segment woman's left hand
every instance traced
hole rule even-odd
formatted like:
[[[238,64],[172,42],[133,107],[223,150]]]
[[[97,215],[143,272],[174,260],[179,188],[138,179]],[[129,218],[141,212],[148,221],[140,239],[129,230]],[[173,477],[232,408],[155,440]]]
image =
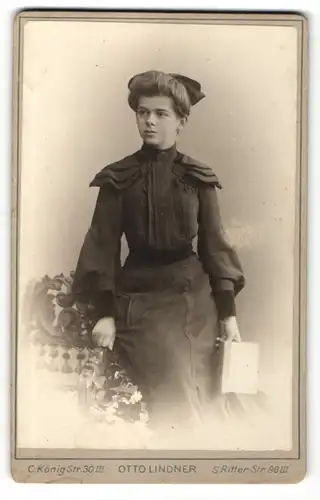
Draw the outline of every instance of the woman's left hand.
[[[222,339],[220,340],[227,341],[241,342],[241,337],[239,329],[237,320],[235,316],[231,316],[223,320],[222,325]]]

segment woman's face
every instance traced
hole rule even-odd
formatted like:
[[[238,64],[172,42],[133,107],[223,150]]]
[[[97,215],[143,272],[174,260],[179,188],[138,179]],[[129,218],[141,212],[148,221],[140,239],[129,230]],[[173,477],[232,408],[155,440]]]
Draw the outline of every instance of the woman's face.
[[[152,145],[160,149],[165,149],[171,147],[176,141],[177,135],[185,123],[186,119],[178,116],[173,107],[173,103],[171,98],[166,96],[154,96],[150,97],[142,97],[139,99],[139,103],[136,114],[137,125],[141,137],[144,142],[149,145]]]

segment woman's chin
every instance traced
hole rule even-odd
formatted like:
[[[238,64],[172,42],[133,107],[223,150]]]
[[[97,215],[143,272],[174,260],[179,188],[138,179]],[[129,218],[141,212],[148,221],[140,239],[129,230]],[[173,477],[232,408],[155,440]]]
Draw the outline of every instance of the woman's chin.
[[[159,141],[157,137],[153,136],[149,135],[151,136],[146,135],[148,136],[145,135],[143,138],[143,139],[146,144],[150,144],[155,145],[155,146],[159,144]]]

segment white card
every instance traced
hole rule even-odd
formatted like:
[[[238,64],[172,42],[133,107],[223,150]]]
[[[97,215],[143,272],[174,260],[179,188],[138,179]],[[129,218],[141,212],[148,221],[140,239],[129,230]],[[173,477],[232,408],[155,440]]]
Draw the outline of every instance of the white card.
[[[259,344],[252,342],[236,342],[226,341],[222,347],[222,368],[221,391],[223,394],[233,392],[231,393],[246,394],[256,394],[259,389]]]

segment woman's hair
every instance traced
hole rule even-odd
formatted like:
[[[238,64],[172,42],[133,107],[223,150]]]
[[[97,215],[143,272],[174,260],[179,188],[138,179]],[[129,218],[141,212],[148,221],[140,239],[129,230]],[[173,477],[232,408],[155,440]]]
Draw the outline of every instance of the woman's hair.
[[[128,102],[130,107],[136,112],[138,107],[140,97],[165,96],[172,98],[175,112],[180,117],[186,117],[190,114],[191,104],[190,96],[184,84],[179,81],[172,75],[159,71],[151,70],[133,77],[128,83],[129,91]]]

